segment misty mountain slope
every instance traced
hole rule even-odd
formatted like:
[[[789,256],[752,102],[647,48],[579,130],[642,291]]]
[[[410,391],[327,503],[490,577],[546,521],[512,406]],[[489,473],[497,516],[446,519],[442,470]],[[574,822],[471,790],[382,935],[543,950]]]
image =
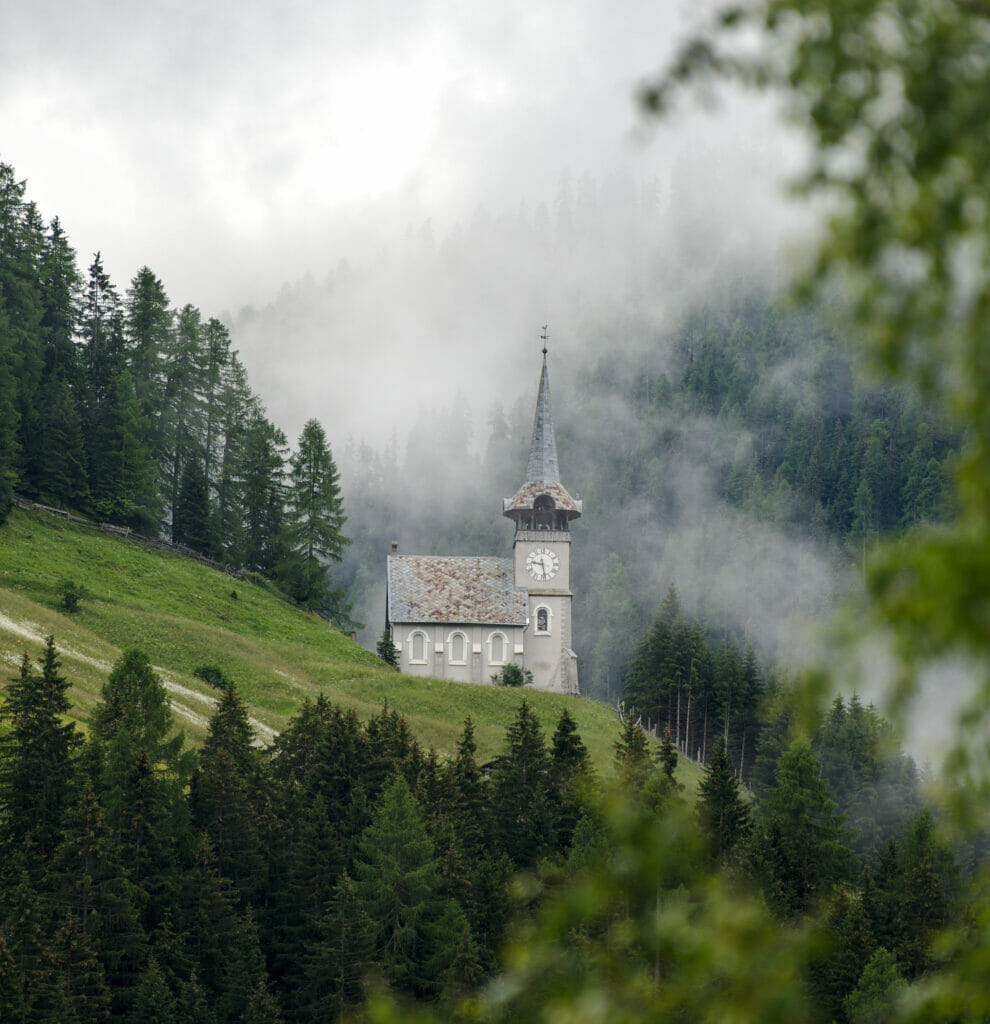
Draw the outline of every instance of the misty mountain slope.
[[[15,675],[23,653],[37,659],[47,635],[54,635],[71,688],[74,719],[87,724],[110,668],[126,647],[144,649],[169,689],[177,722],[196,743],[204,737],[217,692],[193,674],[199,666],[218,666],[233,681],[249,706],[256,735],[268,742],[307,701],[324,692],[331,701],[356,709],[363,719],[381,710],[384,701],[405,716],[421,745],[434,746],[441,755],[453,754],[466,717],[473,717],[481,760],[490,760],[501,751],[506,729],[524,696],[549,733],[566,705],[601,771],[610,771],[618,728],[614,713],[590,702],[538,693],[401,677],[322,619],[292,606],[268,587],[236,579],[193,560],[38,513],[14,510],[0,532],[0,657],[4,664],[0,689]],[[79,611],[71,615],[58,610],[57,589],[68,578],[85,588]]]
[[[623,313],[587,327],[599,344],[581,347],[582,356],[550,355],[562,479],[584,500],[584,516],[573,524],[575,635],[584,694],[611,701],[617,700],[635,647],[670,584],[677,585],[687,610],[713,627],[754,643],[763,660],[804,661],[813,642],[813,626],[854,581],[863,550],[883,534],[947,514],[946,465],[959,443],[934,413],[904,391],[871,385],[858,376],[838,340],[811,317],[788,314],[760,295],[745,295],[686,314],[665,336],[651,330],[647,320]],[[351,545],[338,576],[348,586],[368,644],[379,635],[384,612],[382,582],[388,543],[396,539],[407,553],[501,553],[511,546],[511,525],[500,516],[500,499],[517,486],[531,427],[532,406],[524,397],[490,412],[483,437],[470,443],[478,418],[464,398],[422,414],[402,446],[396,439],[380,452],[366,444],[349,443],[340,458]]]

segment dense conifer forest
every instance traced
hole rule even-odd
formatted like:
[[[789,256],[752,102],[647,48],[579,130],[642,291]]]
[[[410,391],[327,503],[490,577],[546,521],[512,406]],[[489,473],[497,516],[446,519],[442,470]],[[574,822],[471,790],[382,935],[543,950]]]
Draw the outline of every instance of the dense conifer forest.
[[[949,765],[964,782],[938,807],[885,717],[853,695],[838,695],[820,718],[812,713],[826,683],[785,686],[772,665],[776,644],[748,634],[715,600],[682,599],[690,581],[653,572],[694,529],[716,559],[715,517],[773,526],[775,543],[809,537],[840,567],[861,569],[897,636],[901,697],[908,699],[916,662],[950,654],[985,657],[985,574],[969,571],[987,565],[985,392],[966,402],[965,381],[987,382],[979,344],[939,345],[983,336],[939,317],[967,315],[959,294],[935,293],[953,275],[939,271],[926,288],[900,289],[877,277],[860,302],[864,320],[884,301],[880,350],[924,390],[867,383],[820,321],[744,294],[684,315],[660,361],[642,344],[574,367],[575,401],[560,416],[562,460],[587,499],[586,519],[587,557],[576,574],[587,693],[623,704],[610,776],[595,776],[571,716],[541,723],[522,699],[495,761],[478,765],[470,720],[452,759],[424,749],[388,705],[365,721],[322,698],[306,703],[269,748],[256,742],[236,683],[218,669],[222,696],[200,752],[176,732],[164,686],[144,653],[129,649],[111,669],[87,734],[72,724],[55,638],[35,665],[25,656],[0,707],[0,1014],[4,1021],[321,1021],[352,1013],[376,1020],[778,1020],[986,1019],[985,768],[960,742]],[[10,167],[0,166],[0,518],[17,496],[81,511],[275,578],[298,601],[345,618],[344,585],[360,598],[402,495],[399,451],[353,446],[347,544],[340,482],[324,431],[310,420],[293,452],[252,393],[224,325],[189,306],[174,308],[151,270],[140,269],[122,299],[96,256],[83,276],[57,219],[45,224]],[[497,549],[497,491],[511,492],[529,410],[493,411],[483,467],[497,486],[492,515],[449,503],[424,511],[420,550]],[[943,353],[970,441],[932,413]],[[874,207],[868,236],[839,236],[860,275],[881,274]],[[981,206],[954,200],[950,172],[914,191],[951,218]],[[793,54],[792,81],[823,85],[812,31]],[[883,535],[943,523],[906,548],[884,547],[871,575],[866,558]],[[959,16],[934,41],[964,55],[978,35]],[[840,55],[868,53],[870,30],[854,11]],[[686,790],[677,766],[685,755],[705,761],[698,793]],[[469,433],[457,407],[435,419],[465,450]],[[704,449],[703,488],[685,490],[686,470]],[[860,106],[822,103],[814,111],[828,136],[829,117]],[[433,449],[427,429],[411,439],[403,458]],[[959,460],[964,484],[950,497],[949,476]],[[325,565],[341,560],[342,574],[331,583]],[[934,352],[918,354],[915,329]]]
[[[253,391],[225,325],[190,305],[173,306],[161,282],[147,266],[138,270],[123,296],[105,272],[98,252],[84,274],[57,217],[46,223],[10,165],[0,163],[0,522],[6,516],[15,495],[155,536],[163,534],[172,542],[224,563],[272,577],[293,599],[347,623],[343,594],[329,577],[328,563],[339,560],[347,538],[339,476],[327,437],[315,418],[305,424],[294,452]]]
[[[884,968],[886,984],[907,984],[923,976],[933,961],[929,937],[959,914],[964,872],[956,852],[937,836],[932,811],[923,805],[916,771],[875,709],[838,698],[810,744],[787,745],[787,693],[779,693],[761,727],[766,736],[752,772],[757,801],[744,794],[721,733],[714,739],[698,795],[682,791],[671,734],[658,743],[630,716],[616,725],[614,770],[609,778],[596,777],[571,715],[541,723],[524,699],[506,728],[502,753],[491,764],[478,764],[471,720],[466,720],[455,757],[444,761],[419,745],[401,717],[387,706],[365,721],[322,698],[306,703],[270,748],[258,746],[235,684],[227,678],[203,749],[191,753],[173,726],[166,692],[144,653],[128,650],[110,672],[88,736],[64,721],[67,686],[52,638],[39,665],[24,659],[3,706],[0,758],[0,1012],[4,1021],[330,1021],[384,989],[401,1003],[439,1006],[452,1015],[462,998],[516,963],[510,949],[575,882],[626,863],[628,889],[599,922],[584,923],[571,950],[603,968],[607,933],[626,934],[623,971],[664,959],[639,936],[641,908],[628,831],[661,825],[686,846],[679,877],[653,879],[650,899],[680,900],[712,865],[721,865],[761,899],[782,930],[810,911],[822,911],[822,939],[801,975],[817,1006],[810,1020],[857,1020],[848,1008],[862,990],[866,964]],[[485,1019],[513,1021],[520,1011],[510,998]]]

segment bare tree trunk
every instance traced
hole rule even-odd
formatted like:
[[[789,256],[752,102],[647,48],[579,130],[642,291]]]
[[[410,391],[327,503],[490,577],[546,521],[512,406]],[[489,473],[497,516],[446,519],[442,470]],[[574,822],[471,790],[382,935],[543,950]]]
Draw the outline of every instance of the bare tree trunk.
[[[676,729],[675,742],[678,749],[680,749],[681,723],[681,710],[680,706],[681,700],[681,689],[678,683],[677,694],[677,706]]]
[[[738,778],[741,783],[743,778],[743,773],[745,749],[745,744],[746,734],[744,729],[743,731],[741,744]]]
[[[692,693],[689,691],[687,703],[685,731],[685,747],[684,751],[685,756],[690,756],[690,739],[691,735],[690,730]]]
[[[703,732],[702,745],[701,762],[704,763],[707,756],[707,733],[708,711],[707,703],[706,702],[705,712],[703,720]]]

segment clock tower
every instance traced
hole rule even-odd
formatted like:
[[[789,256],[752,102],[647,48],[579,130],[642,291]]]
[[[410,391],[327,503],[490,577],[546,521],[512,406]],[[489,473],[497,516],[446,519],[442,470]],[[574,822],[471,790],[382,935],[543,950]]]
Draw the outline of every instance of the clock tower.
[[[572,649],[570,570],[570,521],[581,516],[582,502],[573,498],[560,482],[558,462],[552,418],[546,348],[544,335],[543,360],[525,482],[513,497],[503,500],[503,514],[515,522],[513,564],[515,587],[527,591],[527,625],[524,635],[524,663],[533,673],[533,685],[537,689],[576,694],[578,690],[577,658]]]

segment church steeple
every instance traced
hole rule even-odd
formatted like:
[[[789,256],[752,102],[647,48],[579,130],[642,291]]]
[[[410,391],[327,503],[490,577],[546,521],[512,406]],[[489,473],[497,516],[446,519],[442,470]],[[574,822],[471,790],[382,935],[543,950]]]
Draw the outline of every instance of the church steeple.
[[[542,481],[552,483],[559,483],[559,468],[552,417],[547,360],[547,349],[543,348],[543,362],[539,385],[535,415],[526,476],[527,481]]]
[[[552,416],[545,329],[543,359],[525,482],[514,496],[503,501],[503,514],[516,522],[517,530],[536,529],[567,530],[569,521],[582,515],[582,502],[574,499],[560,483],[559,467]]]

